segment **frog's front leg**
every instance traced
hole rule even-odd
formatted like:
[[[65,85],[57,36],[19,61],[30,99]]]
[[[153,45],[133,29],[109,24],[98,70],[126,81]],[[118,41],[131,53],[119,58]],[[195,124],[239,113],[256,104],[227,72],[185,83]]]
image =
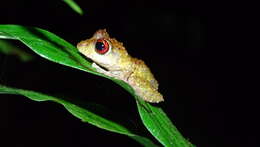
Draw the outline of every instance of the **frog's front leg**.
[[[96,69],[97,72],[104,74],[111,77],[113,76],[110,72],[103,69],[98,65],[97,64],[93,62],[92,65],[92,67]]]
[[[92,63],[92,67],[96,69],[97,71],[98,72],[106,75],[110,77],[113,77],[117,79],[124,80],[127,78],[123,77],[124,74],[121,73],[123,72],[119,70],[113,71],[108,71],[103,69],[98,65],[96,63]]]

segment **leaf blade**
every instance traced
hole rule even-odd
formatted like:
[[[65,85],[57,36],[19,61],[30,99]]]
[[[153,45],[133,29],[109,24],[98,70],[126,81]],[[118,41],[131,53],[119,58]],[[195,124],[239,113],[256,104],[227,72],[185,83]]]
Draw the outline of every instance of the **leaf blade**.
[[[120,80],[115,79],[96,72],[94,68],[91,67],[91,63],[87,61],[80,55],[75,47],[69,43],[54,34],[42,29],[12,25],[0,25],[0,37],[6,34],[6,38],[11,39],[16,39],[21,41],[35,52],[41,56],[51,61],[71,67],[91,73],[100,76],[107,78],[113,81],[121,86],[131,94],[137,101],[137,105],[141,118],[143,122],[146,127],[157,140],[166,146],[177,145],[177,147],[188,146],[193,146],[184,138],[183,138],[176,128],[171,122],[161,108],[157,108],[143,101],[135,95],[135,93],[131,87],[126,83]],[[169,128],[163,128],[163,134],[157,132],[161,131],[159,128],[164,124],[169,124]],[[144,110],[148,110],[157,115],[151,115]],[[174,137],[175,134],[178,137]]]
[[[15,46],[11,43],[5,40],[0,40],[0,53],[2,53],[8,55],[14,55],[18,57],[22,62],[26,62],[30,61],[34,58],[33,55],[30,54],[22,50],[22,49]]]
[[[19,95],[24,96],[32,100],[40,102],[49,101],[51,101],[55,102],[64,106],[64,108],[74,116],[80,119],[84,122],[87,122],[97,127],[113,132],[129,136],[129,137],[134,139],[144,146],[150,146],[154,147],[158,146],[156,145],[151,141],[149,139],[142,136],[137,135],[133,133],[129,130],[123,126],[117,123],[105,118],[93,113],[90,111],[72,103],[72,102],[56,97],[51,96],[37,92],[26,90],[8,87],[0,84],[0,94],[8,94]]]
[[[15,39],[20,41],[23,43],[33,51],[42,57],[54,62],[67,66],[88,72],[98,75],[103,76],[95,71],[95,69],[91,67],[91,63],[87,61],[80,55],[75,47],[66,41],[62,39],[56,35],[45,30],[38,28],[31,27],[27,27],[16,25],[0,25],[0,34],[1,34],[0,38],[7,39],[5,38],[10,39],[12,35],[12,39]]]
[[[172,123],[171,121],[163,111],[161,108],[152,105],[140,100],[137,101],[138,110],[143,122],[146,126],[147,128],[154,137],[165,146],[168,147],[174,146],[175,147],[193,147],[193,146],[190,142],[186,140]]]
[[[81,15],[83,15],[83,11],[80,7],[75,1],[71,0],[63,0],[67,5],[71,7],[74,11]]]

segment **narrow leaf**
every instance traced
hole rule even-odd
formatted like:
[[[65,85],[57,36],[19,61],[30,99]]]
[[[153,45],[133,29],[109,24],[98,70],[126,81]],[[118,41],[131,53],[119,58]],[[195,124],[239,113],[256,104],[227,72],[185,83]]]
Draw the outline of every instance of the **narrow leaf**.
[[[74,1],[72,0],[63,0],[67,5],[71,7],[74,11],[81,15],[83,15],[83,12],[79,5]]]
[[[9,42],[5,40],[0,40],[0,53],[6,54],[9,55],[14,55],[18,57],[19,57],[20,60],[24,62],[31,61],[33,59],[33,55],[30,54],[22,50],[22,49],[15,46]]]
[[[180,133],[160,107],[152,106],[153,105],[147,103],[142,100],[137,100],[137,102],[138,110],[143,122],[146,126],[150,133],[165,146],[168,147],[193,147],[193,145],[186,140]]]
[[[137,141],[144,146],[150,147],[155,147],[158,145],[152,144],[154,143],[147,138],[134,134],[129,130],[120,124],[105,118],[94,113],[85,108],[87,106],[86,104],[84,108],[80,106],[75,104],[75,102],[62,99],[57,97],[49,96],[48,95],[37,92],[32,91],[13,88],[1,85],[0,86],[0,94],[11,94],[24,96],[32,100],[41,102],[44,101],[52,101],[60,104],[64,106],[64,108],[68,110],[71,114],[80,119],[84,122],[87,122],[93,125],[106,130],[126,135],[133,139]]]
[[[42,57],[54,62],[58,63],[75,68],[88,72],[102,76],[104,75],[98,73],[94,71],[95,69],[91,67],[91,63],[87,61],[78,53],[77,48],[54,34],[39,28],[27,27],[16,25],[0,25],[0,38],[6,39],[15,39],[20,41],[30,48],[31,49],[36,53]]]
[[[131,94],[137,101],[138,110],[143,122],[146,127],[156,139],[164,145],[169,146],[176,145],[176,147],[180,147],[193,146],[184,138],[183,138],[176,128],[165,114],[162,109],[151,105],[151,104],[144,102],[139,98],[135,94],[132,88],[126,83],[120,80],[115,79],[96,72],[94,68],[91,67],[91,63],[87,61],[80,55],[75,47],[64,40],[60,38],[54,34],[44,30],[38,28],[26,27],[15,25],[0,25],[0,38],[16,39],[21,41],[35,52],[41,56],[45,58],[54,62],[68,66],[110,79],[121,86]]]

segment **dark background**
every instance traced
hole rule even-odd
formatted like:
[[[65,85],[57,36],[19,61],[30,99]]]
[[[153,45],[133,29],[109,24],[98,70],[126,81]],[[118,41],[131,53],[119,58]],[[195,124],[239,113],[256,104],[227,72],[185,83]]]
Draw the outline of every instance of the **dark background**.
[[[151,69],[160,84],[159,91],[165,96],[165,102],[160,105],[182,134],[198,147],[241,146],[257,146],[257,130],[258,119],[257,102],[250,100],[258,97],[251,92],[258,88],[251,88],[255,80],[254,75],[257,68],[256,64],[257,55],[248,50],[252,48],[257,48],[250,43],[246,43],[249,37],[253,37],[255,30],[251,28],[255,25],[251,20],[256,20],[256,9],[250,8],[243,4],[229,2],[185,1],[146,1],[142,0],[120,1],[90,1],[76,0],[86,13],[82,17],[72,11],[66,4],[61,1],[8,0],[0,3],[0,24],[16,24],[40,27],[54,33],[75,45],[81,40],[89,38],[97,29],[106,28],[111,36],[123,42],[129,53],[133,56],[144,60]],[[0,139],[8,142],[8,146],[109,146],[140,146],[136,142],[125,136],[106,131],[85,123],[72,116],[60,105],[50,102],[37,103],[20,96],[1,95],[1,131],[4,135]],[[17,57],[0,54],[0,82],[5,85],[42,92],[52,95],[76,97],[82,100],[98,103],[126,118],[134,122],[133,124],[142,128],[133,98],[119,86],[108,80],[77,70],[53,63],[41,58],[19,42],[12,42],[36,57],[32,62],[21,62]],[[143,133],[149,136],[147,132]]]

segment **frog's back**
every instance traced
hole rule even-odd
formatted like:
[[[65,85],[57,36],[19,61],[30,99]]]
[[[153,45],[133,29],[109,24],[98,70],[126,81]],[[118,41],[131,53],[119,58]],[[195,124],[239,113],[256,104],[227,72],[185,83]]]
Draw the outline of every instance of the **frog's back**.
[[[135,65],[133,72],[128,79],[128,83],[132,86],[138,96],[139,96],[146,101],[153,103],[157,103],[162,101],[164,100],[162,95],[158,92],[158,84],[150,70],[145,64],[142,60],[139,60],[135,58],[133,58]]]
[[[158,84],[157,80],[156,80],[148,67],[144,62],[145,61],[140,60],[136,58],[133,58],[133,60],[135,60],[136,67],[134,72],[133,74],[143,79],[148,81],[151,85],[151,87],[155,89],[156,91],[158,88]]]

